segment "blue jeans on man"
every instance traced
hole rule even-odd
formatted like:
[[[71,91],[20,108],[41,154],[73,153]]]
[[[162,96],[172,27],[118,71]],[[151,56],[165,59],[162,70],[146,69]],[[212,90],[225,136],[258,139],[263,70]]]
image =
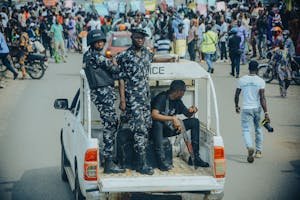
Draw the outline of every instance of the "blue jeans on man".
[[[213,64],[212,57],[214,53],[205,53],[205,60],[208,66],[208,72],[212,72],[213,74]]]
[[[14,75],[14,79],[16,79],[18,75],[18,72],[13,68],[9,59],[9,53],[0,53],[0,60],[2,60],[3,65],[5,65],[7,69],[13,73]]]
[[[261,107],[257,108],[249,109],[243,109],[241,113],[241,121],[243,136],[243,138],[247,148],[253,148],[252,138],[250,132],[252,123],[254,123],[255,135],[255,142],[256,150],[261,151],[262,151],[263,137],[262,131],[260,126],[261,114]]]

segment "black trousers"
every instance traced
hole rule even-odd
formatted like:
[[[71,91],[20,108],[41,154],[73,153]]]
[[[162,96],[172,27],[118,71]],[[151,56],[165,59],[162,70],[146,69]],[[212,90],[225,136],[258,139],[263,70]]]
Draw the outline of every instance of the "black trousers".
[[[13,73],[14,75],[18,73],[17,72],[11,65],[11,62],[9,61],[8,56],[10,54],[6,53],[0,53],[0,59],[1,59],[3,64],[7,67],[7,69]]]
[[[241,55],[237,54],[230,54],[231,66],[231,72],[234,76],[235,74],[235,72],[236,70],[236,74],[239,75],[240,71],[240,61]]]
[[[50,55],[52,58],[54,51],[53,53],[53,49],[51,45],[51,38],[48,38],[48,36],[42,36],[42,43],[45,49],[46,49],[45,53],[46,55],[46,52],[49,48]]]
[[[163,149],[163,137],[170,137],[175,136],[180,134],[180,133],[173,131],[172,132],[164,122],[158,121],[153,120],[152,133],[152,137],[154,144],[156,154],[157,153],[162,153]],[[191,136],[193,151],[195,156],[199,156],[199,143],[200,135],[199,120],[195,118],[191,118],[187,119],[184,119],[183,122],[185,126],[186,130],[191,130]]]
[[[221,57],[221,60],[223,60],[223,56],[227,61],[227,55],[226,42],[220,42]]]
[[[188,51],[190,56],[190,60],[193,61],[195,61],[196,57],[195,46],[196,42],[197,41],[193,40],[189,43],[188,44]]]

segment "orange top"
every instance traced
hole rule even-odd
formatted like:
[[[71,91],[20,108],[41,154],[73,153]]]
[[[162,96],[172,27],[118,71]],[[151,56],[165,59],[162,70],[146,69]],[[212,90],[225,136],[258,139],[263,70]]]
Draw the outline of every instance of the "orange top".
[[[81,31],[79,35],[77,35],[81,38],[87,37],[88,33],[87,31]]]
[[[64,20],[62,16],[61,15],[57,15],[57,19],[58,23],[62,25]]]

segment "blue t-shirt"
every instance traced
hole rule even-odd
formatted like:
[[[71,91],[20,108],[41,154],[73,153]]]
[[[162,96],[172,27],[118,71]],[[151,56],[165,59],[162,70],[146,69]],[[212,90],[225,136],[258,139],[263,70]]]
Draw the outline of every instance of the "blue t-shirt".
[[[54,40],[57,41],[61,41],[65,40],[63,38],[63,28],[61,24],[53,24],[51,27],[51,28],[50,32],[54,33]]]
[[[9,53],[9,49],[5,40],[4,36],[0,31],[0,53],[4,54],[5,53]]]

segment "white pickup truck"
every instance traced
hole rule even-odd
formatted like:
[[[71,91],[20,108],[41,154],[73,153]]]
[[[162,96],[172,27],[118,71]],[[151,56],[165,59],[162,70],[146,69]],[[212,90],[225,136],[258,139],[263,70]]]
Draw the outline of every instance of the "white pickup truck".
[[[54,103],[54,108],[65,110],[65,120],[64,125],[61,130],[61,177],[63,181],[68,181],[76,199],[124,199],[124,198],[137,193],[146,193],[150,195],[158,194],[162,195],[166,194],[179,195],[184,199],[222,199],[224,193],[225,173],[226,166],[225,161],[224,143],[220,133],[218,109],[216,95],[213,82],[209,74],[197,63],[186,60],[180,60],[179,62],[167,63],[153,63],[151,67],[150,77],[151,93],[155,94],[160,91],[167,90],[171,81],[180,79],[186,81],[187,89],[183,101],[187,107],[193,105],[198,106],[199,110],[196,116],[200,121],[200,154],[202,159],[210,164],[209,168],[195,168],[187,164],[185,157],[188,153],[183,141],[179,143],[180,148],[173,147],[173,163],[174,167],[169,171],[165,172],[155,169],[154,175],[142,175],[133,170],[127,169],[125,173],[117,174],[104,174],[100,160],[101,154],[99,148],[104,143],[101,139],[102,129],[98,111],[90,99],[90,89],[84,71],[80,71],[81,85],[70,106],[67,99],[56,99]],[[173,145],[175,144],[174,139],[171,139]]]

